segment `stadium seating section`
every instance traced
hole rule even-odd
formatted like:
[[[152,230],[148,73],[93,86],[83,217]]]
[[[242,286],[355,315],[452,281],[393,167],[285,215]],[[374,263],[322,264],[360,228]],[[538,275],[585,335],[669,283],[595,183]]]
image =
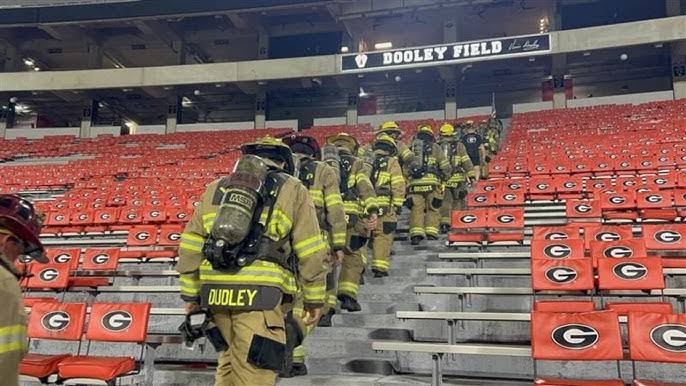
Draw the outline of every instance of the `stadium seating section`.
[[[480,182],[468,196],[466,210],[452,212],[452,229],[437,259],[453,265],[425,268],[428,277],[465,277],[467,286],[414,286],[416,297],[443,296],[459,298],[458,311],[395,311],[397,319],[447,323],[448,337],[443,343],[374,341],[373,350],[431,354],[434,381],[440,384],[446,355],[505,357],[533,362],[534,385],[621,385],[630,378],[636,386],[669,385],[644,379],[642,372],[605,373],[607,379],[562,379],[586,375],[580,371],[568,376],[538,364],[553,361],[578,361],[686,363],[686,317],[683,310],[686,294],[679,277],[686,274],[686,163],[686,100],[633,105],[618,105],[516,114],[503,146],[489,166],[490,178]],[[0,140],[0,161],[13,162],[0,167],[0,191],[26,194],[46,216],[43,237],[50,263],[16,262],[20,269],[32,275],[22,282],[30,315],[30,351],[20,367],[25,378],[43,382],[80,382],[84,379],[107,381],[119,378],[145,376],[144,367],[155,363],[207,363],[194,353],[181,350],[176,328],[183,316],[174,266],[180,234],[208,184],[219,176],[229,174],[240,153],[240,145],[263,135],[284,136],[289,130],[271,129],[161,135],[101,136],[92,140],[52,136],[39,140]],[[472,342],[466,336],[472,323],[527,323],[531,328],[510,341]],[[348,131],[364,144],[374,138],[371,125],[313,127],[306,132],[321,141],[330,135]],[[523,286],[478,285],[478,277],[531,279]],[[419,121],[401,121],[405,139],[410,138]],[[527,305],[516,313],[507,301]],[[52,163],[23,162],[44,159]]]

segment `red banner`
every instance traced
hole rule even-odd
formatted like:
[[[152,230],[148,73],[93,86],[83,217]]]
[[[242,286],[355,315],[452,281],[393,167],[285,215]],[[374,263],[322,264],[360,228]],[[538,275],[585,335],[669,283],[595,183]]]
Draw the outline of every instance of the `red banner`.
[[[682,363],[686,363],[686,314],[669,314],[651,313],[631,312],[628,319],[630,359],[640,361]]]
[[[553,360],[622,360],[623,356],[618,317],[617,313],[613,311],[602,311],[583,313],[551,313],[534,311],[532,315],[532,355],[534,359]]]

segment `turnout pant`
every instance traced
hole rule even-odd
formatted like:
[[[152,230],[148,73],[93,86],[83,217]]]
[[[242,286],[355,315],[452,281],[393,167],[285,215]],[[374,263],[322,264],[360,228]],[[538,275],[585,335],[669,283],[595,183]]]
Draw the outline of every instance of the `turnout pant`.
[[[444,224],[449,225],[451,224],[451,212],[454,210],[462,210],[465,206],[465,202],[464,197],[466,196],[467,190],[463,183],[457,186],[459,187],[449,188],[447,187],[445,190],[442,205],[440,211],[440,222],[442,226]],[[464,196],[461,198],[460,197],[460,191]]]
[[[394,236],[397,225],[397,218],[395,213],[391,210],[387,210],[379,217],[377,229],[373,232],[373,240],[372,244],[373,254],[372,264],[371,265],[373,270],[384,272],[388,272],[390,265],[390,258]]]
[[[433,191],[417,193],[411,193],[407,196],[411,199],[410,228],[410,236],[421,236],[419,237],[432,236],[437,237],[439,231],[438,227],[440,221],[439,210],[442,204],[443,194],[439,187],[435,187]]]
[[[284,320],[284,313],[280,304],[271,310],[251,311],[213,311],[213,319],[229,346],[227,350],[220,352],[216,371],[215,386],[226,386],[275,385],[277,372],[283,366],[286,340]]]
[[[344,251],[344,257],[338,282],[338,295],[346,295],[351,297],[357,299],[360,278],[365,267],[364,260],[362,254],[362,248],[366,247],[367,235],[354,228],[348,228],[347,245]]]

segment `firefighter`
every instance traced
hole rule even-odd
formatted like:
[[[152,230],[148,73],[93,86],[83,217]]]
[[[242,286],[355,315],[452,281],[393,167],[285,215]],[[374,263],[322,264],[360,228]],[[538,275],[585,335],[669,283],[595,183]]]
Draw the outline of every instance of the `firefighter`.
[[[432,127],[428,124],[420,124],[411,145],[411,149],[417,161],[415,167],[406,171],[410,179],[408,192],[407,207],[411,210],[410,219],[410,238],[412,246],[420,243],[425,237],[430,240],[436,240],[438,236],[440,219],[439,214],[443,197],[443,181],[451,175],[451,169],[448,161],[440,147],[435,141]]]
[[[295,176],[300,179],[308,190],[316,209],[322,236],[332,252],[332,267],[340,265],[344,256],[343,252],[346,242],[346,230],[347,226],[339,186],[338,171],[321,161],[321,150],[316,140],[312,137],[301,135],[284,138],[285,143],[290,147],[294,157],[295,165]],[[304,361],[305,357],[304,346],[302,344],[294,348],[290,369],[285,369],[279,374],[283,378],[308,374]],[[333,315],[337,301],[336,294],[336,279],[333,268],[327,276],[327,299],[322,314],[322,319],[330,319]],[[302,302],[299,298],[293,310],[295,320],[301,320],[303,313]],[[300,326],[307,336],[311,331],[313,326]],[[326,324],[326,320],[322,323]]]
[[[447,233],[450,228],[451,219],[450,215],[453,210],[460,210],[464,208],[464,200],[467,194],[469,182],[474,178],[473,166],[465,148],[456,134],[454,126],[449,123],[444,123],[439,129],[440,136],[438,143],[449,162],[452,169],[452,173],[445,184],[445,189],[443,201],[440,212],[441,233]]]
[[[238,161],[233,174],[210,184],[181,236],[177,269],[180,274],[180,291],[188,312],[207,308],[228,347],[219,353],[215,385],[275,385],[277,372],[283,369],[286,355],[286,329],[291,330],[292,324],[285,324],[285,312],[298,292],[302,291],[304,312],[303,323],[308,326],[316,323],[325,302],[325,277],[328,271],[328,248],[320,233],[315,207],[306,188],[293,174],[295,169],[291,151],[281,140],[266,137],[242,146],[242,156]]]
[[[375,189],[379,213],[379,225],[373,233],[372,247],[373,251],[372,270],[375,277],[387,277],[390,264],[390,258],[394,235],[397,225],[397,216],[400,212],[405,199],[405,193],[406,185],[402,170],[396,157],[397,153],[396,143],[394,139],[387,135],[381,135],[372,143],[371,150],[374,156],[371,168],[370,180]]]
[[[500,144],[500,131],[502,127],[502,122],[493,117],[485,122],[484,134],[483,135],[485,151],[484,158],[484,165],[481,170],[483,179],[488,178],[488,165],[493,157],[497,154]]]
[[[0,307],[4,310],[0,314],[0,377],[3,385],[12,386],[18,386],[19,365],[26,350],[26,330],[27,318],[24,308],[22,294],[19,282],[22,276],[13,263],[21,256],[28,255],[38,262],[47,263],[47,259],[43,253],[43,247],[38,237],[42,223],[42,219],[36,211],[31,203],[15,195],[4,194],[0,196]]]
[[[356,139],[348,134],[342,133],[327,139],[328,144],[336,145],[340,154],[340,175],[341,181],[340,188],[348,225],[347,243],[344,252],[344,257],[338,281],[338,299],[341,303],[341,308],[351,312],[361,311],[361,307],[357,300],[360,279],[365,267],[361,250],[366,247],[371,231],[376,230],[378,208],[374,188],[369,179],[368,172],[362,160],[354,156],[357,152],[359,146]]]
[[[388,135],[394,139],[396,143],[397,155],[401,167],[412,167],[412,165],[415,161],[414,155],[407,145],[406,145],[400,141],[402,134],[402,130],[396,122],[392,121],[388,121],[381,124],[376,134],[377,138],[382,135]],[[372,143],[365,146],[359,147],[357,154],[361,159],[365,160],[368,156],[371,157],[373,153],[371,149]]]
[[[485,158],[485,149],[483,137],[477,133],[477,129],[472,121],[467,121],[464,129],[465,133],[461,138],[461,141],[466,149],[473,166],[475,177],[477,181],[481,178],[481,166],[484,162]]]

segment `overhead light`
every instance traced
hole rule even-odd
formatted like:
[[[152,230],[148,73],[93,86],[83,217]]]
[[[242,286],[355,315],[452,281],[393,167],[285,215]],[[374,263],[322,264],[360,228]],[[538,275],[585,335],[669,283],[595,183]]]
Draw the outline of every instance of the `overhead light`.
[[[359,89],[359,92],[358,96],[360,97],[364,97],[368,96],[368,95],[361,86]]]
[[[171,86],[164,86],[163,89],[166,90],[170,90],[174,88]]]
[[[125,125],[130,129],[131,129],[137,126],[137,123],[132,121],[128,121],[124,123],[126,124]]]
[[[34,67],[34,69],[33,67],[34,71],[39,71],[42,69],[39,67]]]
[[[201,94],[201,91],[199,89],[195,89],[193,93],[197,96]]]
[[[658,43],[653,46],[656,48],[661,48],[663,47],[663,43]]]
[[[193,102],[187,97],[184,96],[182,99],[182,107],[188,107],[192,106]]]
[[[130,92],[134,90],[130,88],[129,88],[123,88],[122,91],[125,92]]]
[[[529,62],[535,62],[536,58],[535,60],[535,57],[530,57],[529,60]]]
[[[118,64],[115,63],[114,66],[115,68],[120,69],[122,68],[122,66]]]
[[[581,55],[586,56],[590,56],[591,54],[592,53],[588,51],[586,51]]]
[[[216,83],[215,86],[216,88],[220,88],[224,86],[224,85],[220,83]]]
[[[25,58],[24,60],[24,64],[27,66],[32,67],[35,65],[35,61],[33,59],[29,58]]]
[[[393,47],[393,46],[392,42],[383,42],[379,43],[374,44],[374,48],[378,50],[383,49],[389,49]]]
[[[345,46],[342,46],[340,50],[343,53],[347,53],[349,51],[349,47]]]

